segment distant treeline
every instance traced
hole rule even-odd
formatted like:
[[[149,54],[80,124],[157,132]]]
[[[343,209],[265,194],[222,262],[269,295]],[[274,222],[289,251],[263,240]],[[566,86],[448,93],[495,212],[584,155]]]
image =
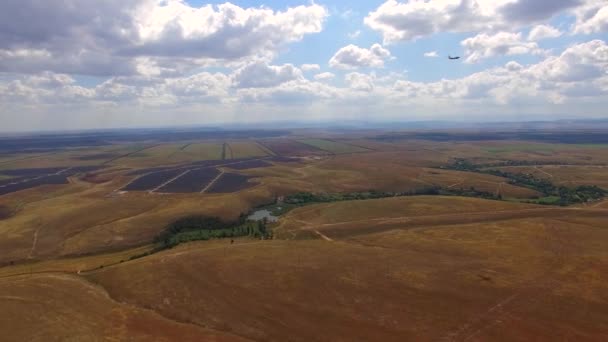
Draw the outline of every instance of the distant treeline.
[[[608,195],[608,191],[594,185],[583,185],[572,188],[561,186],[556,186],[550,181],[546,179],[537,178],[529,174],[521,173],[512,173],[499,170],[483,169],[481,165],[476,165],[464,159],[457,159],[453,164],[442,168],[454,170],[480,173],[492,175],[508,179],[509,184],[528,188],[540,192],[545,196],[555,198],[555,201],[547,202],[538,202],[542,204],[558,204],[564,206],[577,203],[582,203],[603,198]]]
[[[529,166],[550,165],[587,165],[585,164],[577,164],[568,162],[558,161],[541,161],[535,160],[537,161],[531,160],[507,160],[505,161],[487,164],[478,164],[477,167],[479,168],[498,167],[521,166]]]
[[[608,144],[608,134],[604,131],[590,131],[586,132],[574,131],[544,131],[542,132],[533,130],[531,131],[493,132],[428,132],[388,133],[379,135],[372,138],[373,139],[383,141],[396,141],[412,139],[418,139],[442,142],[459,141],[485,141],[508,140],[513,140],[534,141],[548,143],[579,144]]]
[[[284,198],[283,202],[290,205],[300,206],[315,203],[323,203],[343,201],[361,200],[376,199],[392,197],[419,196],[427,195],[428,196],[436,195],[472,197],[499,200],[502,196],[491,193],[477,190],[473,187],[466,189],[448,189],[437,186],[433,186],[425,188],[402,192],[387,192],[371,190],[364,192],[334,193],[320,193],[302,192],[287,196]]]
[[[286,196],[282,202],[293,205],[304,205],[312,203],[324,203],[342,201],[360,200],[377,199],[382,198],[403,196],[424,195],[435,195],[439,194],[437,188],[427,188],[406,192],[386,192],[371,190],[363,192],[335,193],[321,193],[301,192]]]

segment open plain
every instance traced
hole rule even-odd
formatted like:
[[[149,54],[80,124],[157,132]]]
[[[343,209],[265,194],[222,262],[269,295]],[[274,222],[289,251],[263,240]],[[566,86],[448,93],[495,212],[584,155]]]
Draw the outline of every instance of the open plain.
[[[484,140],[472,133],[452,132],[425,133],[373,131],[229,132],[185,139],[103,140],[91,146],[65,146],[49,137],[45,149],[12,148],[0,153],[0,327],[6,340],[44,341],[50,335],[60,340],[361,341],[556,341],[605,341],[608,335],[608,206],[603,198],[608,187],[608,146],[584,140],[560,143],[550,134],[540,137],[510,132],[504,140]],[[215,234],[200,233],[200,226],[180,226],[175,222],[193,217],[216,218],[222,223]],[[277,214],[278,222],[259,223],[255,231],[245,217],[260,207]]]

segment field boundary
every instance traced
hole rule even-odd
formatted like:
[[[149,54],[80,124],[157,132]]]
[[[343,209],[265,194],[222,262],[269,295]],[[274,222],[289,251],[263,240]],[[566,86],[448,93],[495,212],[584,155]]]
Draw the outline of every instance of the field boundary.
[[[159,146],[163,145],[161,144],[156,144],[154,145],[142,148],[132,152],[122,155],[112,158],[101,163],[99,164],[102,165],[106,165],[110,163],[119,159],[125,158],[137,153]]]
[[[163,187],[169,184],[183,176],[190,172],[190,171],[194,169],[189,169],[185,171],[176,176],[161,184],[155,188],[149,191],[150,193],[154,192]]]
[[[205,193],[225,174],[225,171],[222,169],[220,169],[220,173],[205,186],[200,192],[201,193]]]

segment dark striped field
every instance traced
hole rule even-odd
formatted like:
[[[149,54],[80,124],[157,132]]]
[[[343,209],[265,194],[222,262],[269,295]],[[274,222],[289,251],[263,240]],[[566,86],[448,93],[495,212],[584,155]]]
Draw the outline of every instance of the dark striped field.
[[[68,168],[66,167],[55,167],[53,168],[33,168],[21,169],[1,170],[0,173],[8,176],[23,177],[35,177],[37,176],[53,174]]]
[[[247,161],[230,165],[227,165],[227,167],[237,170],[241,170],[255,168],[266,167],[271,166],[273,165],[263,160],[250,160],[252,161]]]
[[[174,170],[161,171],[148,174],[140,177],[130,183],[121,190],[125,191],[146,191],[151,190],[157,187],[183,172],[185,171],[181,169],[172,169]]]
[[[256,184],[247,181],[253,177],[233,173],[225,173],[205,192],[210,193],[230,193],[235,192],[252,187],[256,185]]]
[[[65,167],[57,168],[39,168],[23,169],[5,170],[0,172],[1,173],[7,175],[14,176],[16,177],[0,181],[0,195],[6,194],[39,186],[53,184],[68,184],[67,178],[76,174],[83,173],[99,169],[99,166],[81,166],[79,167],[73,167],[69,168]]]
[[[66,175],[50,175],[48,176],[40,176],[35,178],[29,179],[22,178],[13,180],[12,179],[13,183],[5,183],[4,185],[0,185],[0,195],[2,195],[14,192],[31,188],[43,185],[58,184],[68,184]]]
[[[157,190],[158,192],[165,193],[186,193],[199,192],[205,188],[212,180],[220,174],[220,171],[214,168],[207,168],[203,169],[198,169],[192,170],[170,183]]]

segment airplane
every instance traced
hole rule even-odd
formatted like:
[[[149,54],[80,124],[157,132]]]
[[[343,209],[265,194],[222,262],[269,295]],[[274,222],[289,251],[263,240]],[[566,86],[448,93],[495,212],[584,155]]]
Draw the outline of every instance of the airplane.
[[[461,58],[459,56],[453,57],[449,56],[447,57],[451,60],[456,60]]]

